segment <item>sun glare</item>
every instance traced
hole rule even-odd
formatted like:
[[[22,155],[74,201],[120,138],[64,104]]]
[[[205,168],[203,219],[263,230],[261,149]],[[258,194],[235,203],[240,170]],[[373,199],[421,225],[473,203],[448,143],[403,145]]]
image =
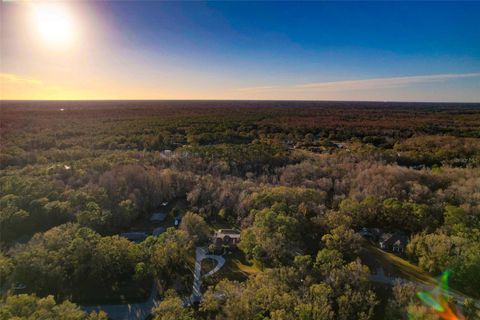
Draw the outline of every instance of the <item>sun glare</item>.
[[[35,26],[36,30],[39,34],[44,42],[51,46],[65,45],[70,43],[74,40],[75,30],[73,20],[70,12],[64,5],[57,3],[44,3],[40,4],[35,4],[33,8]]]

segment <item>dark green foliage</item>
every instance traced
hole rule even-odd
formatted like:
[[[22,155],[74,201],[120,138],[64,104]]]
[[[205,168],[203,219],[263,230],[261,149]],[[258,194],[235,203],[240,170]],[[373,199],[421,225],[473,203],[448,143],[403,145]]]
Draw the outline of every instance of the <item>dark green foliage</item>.
[[[66,224],[52,229],[43,234],[37,234],[25,245],[17,246],[13,252],[13,259],[15,266],[13,273],[14,281],[27,285],[28,291],[43,295],[52,294],[61,297],[73,297],[77,299],[84,299],[89,293],[103,288],[108,292],[136,275],[137,265],[145,261],[145,257],[140,247],[123,238],[117,236],[109,237],[103,237],[89,229],[70,224]],[[146,280],[141,278],[136,277],[136,280]],[[148,278],[148,274],[141,274]]]
[[[99,313],[93,312],[89,315],[83,311],[76,305],[68,301],[64,301],[61,303],[57,303],[51,295],[44,298],[39,298],[33,295],[20,294],[22,295],[8,295],[0,305],[0,320],[6,320],[10,319],[25,320],[50,319],[88,320],[108,320],[107,316],[104,312]]]
[[[406,257],[434,276],[447,268],[452,271],[452,285],[457,289],[478,297],[480,225],[479,164],[480,111],[473,105],[401,104],[317,102],[223,102],[7,102],[0,109],[2,142],[0,146],[0,275],[2,290],[12,288],[15,283],[25,284],[27,292],[45,296],[51,294],[58,300],[97,302],[139,301],[148,296],[154,279],[161,292],[174,288],[157,308],[156,319],[366,319],[379,318],[376,298],[368,281],[368,269],[359,260],[365,244],[357,233],[361,227],[376,227],[386,231],[401,230],[409,237]],[[262,270],[241,284],[223,279],[208,290],[198,313],[181,307],[181,299],[190,294],[196,244],[207,244],[211,229],[238,228],[241,232],[240,250]],[[161,209],[164,202],[169,202],[166,227],[171,226],[174,216],[184,215],[180,230],[169,229],[159,237],[149,237],[139,245],[115,235],[127,231],[151,231],[150,213]],[[34,316],[36,311],[55,316],[59,309],[75,314],[72,319],[90,319],[69,303],[55,303],[54,299],[29,296],[8,296],[6,306],[25,304]],[[413,302],[406,289],[394,287],[394,298],[386,308],[392,319],[405,312],[425,316],[426,309]],[[8,309],[7,317],[32,318]],[[470,303],[465,310],[473,315],[476,311]]]

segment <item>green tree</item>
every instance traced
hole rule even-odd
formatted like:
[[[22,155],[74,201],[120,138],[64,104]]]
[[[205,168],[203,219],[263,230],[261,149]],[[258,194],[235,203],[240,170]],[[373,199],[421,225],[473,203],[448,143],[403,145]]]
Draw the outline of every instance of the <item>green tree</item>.
[[[11,258],[3,254],[3,252],[0,252],[0,287],[2,287],[7,283],[8,283],[11,278],[11,277],[14,267],[13,263]]]
[[[89,202],[86,206],[85,210],[81,211],[77,216],[77,222],[83,226],[89,227],[96,230],[104,230],[109,222],[112,216],[110,211],[102,209],[97,203],[93,202]]]
[[[153,311],[154,316],[154,320],[194,320],[193,313],[189,308],[184,307],[183,302],[174,290],[168,290],[165,295],[165,297],[160,303]]]
[[[11,194],[5,196],[0,199],[0,239],[3,241],[11,240],[28,231],[28,221],[30,217],[29,213],[25,210],[18,207],[16,202],[20,201],[19,197]]]
[[[463,312],[466,319],[471,320],[476,319],[480,319],[480,308],[476,307],[475,300],[471,298],[466,298],[464,301]]]
[[[209,238],[210,232],[209,227],[201,216],[192,212],[187,212],[183,218],[180,224],[180,229],[186,232],[195,244],[204,244]]]
[[[408,313],[407,308],[411,305],[421,303],[417,297],[416,298],[416,293],[419,291],[417,287],[414,283],[403,283],[398,281],[393,285],[392,291],[393,297],[389,299],[385,311],[385,317],[389,319],[396,319],[400,320],[404,319],[408,319]]]
[[[240,247],[249,257],[254,259],[258,262],[267,265],[279,265],[293,259],[294,256],[300,254],[302,250],[301,238],[299,234],[300,226],[298,220],[288,214],[285,210],[285,206],[278,204],[269,208],[263,209],[255,214],[255,220],[252,227],[243,231]]]
[[[361,244],[362,240],[361,236],[356,233],[351,229],[344,226],[340,226],[330,231],[330,233],[323,236],[322,241],[327,249],[331,249],[339,251],[345,257],[351,259],[355,259],[358,255],[361,249]]]
[[[327,285],[322,283],[320,284],[315,284],[310,287],[306,296],[295,308],[295,312],[298,318],[302,320],[326,320],[335,319],[335,314],[331,304],[332,293],[332,289]]]
[[[476,275],[480,274],[480,244],[478,241],[460,236],[437,232],[437,233],[428,234],[424,233],[413,236],[407,246],[406,252],[410,259],[417,263],[422,269],[433,274],[439,274],[445,270],[450,269],[452,274],[451,279],[452,285],[461,288],[467,293],[478,296],[478,289],[480,286],[480,278]]]
[[[150,254],[150,260],[155,274],[167,285],[177,279],[183,279],[186,285],[191,279],[191,271],[193,267],[194,252],[193,248],[193,244],[186,232],[182,230],[177,230],[173,228],[169,228],[165,233],[161,234],[149,248]]]
[[[321,274],[326,275],[332,270],[343,266],[345,262],[342,255],[339,251],[332,249],[328,249],[324,248],[317,253],[315,264],[315,267]]]
[[[43,234],[36,234],[27,244],[16,247],[12,256],[15,266],[13,273],[15,281],[26,284],[29,289],[41,295],[54,294],[58,296],[69,296],[73,294],[84,294],[102,284],[102,288],[113,288],[123,281],[131,281],[135,273],[137,264],[146,260],[144,254],[139,246],[123,238],[117,236],[109,237],[102,237],[90,229],[74,224],[66,224],[51,229]]]
[[[87,314],[76,305],[68,301],[57,303],[51,295],[44,298],[39,298],[33,295],[20,294],[22,295],[8,295],[2,303],[0,307],[0,320],[8,320],[12,319],[21,320],[53,319],[66,320],[107,320],[108,318],[104,312]]]

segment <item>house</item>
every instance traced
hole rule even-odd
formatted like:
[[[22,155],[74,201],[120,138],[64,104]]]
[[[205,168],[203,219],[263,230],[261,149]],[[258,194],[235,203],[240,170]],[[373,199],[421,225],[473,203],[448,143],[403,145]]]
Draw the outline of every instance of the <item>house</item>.
[[[241,233],[236,230],[232,229],[218,229],[214,234],[212,238],[213,244],[217,247],[227,246],[232,247],[236,246],[240,241],[240,234]]]
[[[154,223],[160,223],[164,222],[167,216],[167,212],[162,211],[158,211],[158,212],[153,213],[150,218],[150,221]]]
[[[393,236],[393,234],[391,233],[385,233],[381,235],[379,239],[379,245],[381,249],[385,250],[389,250],[391,243],[390,243]]]
[[[125,232],[120,234],[120,236],[125,238],[131,241],[136,242],[141,242],[147,238],[147,236],[146,232],[137,232],[131,231],[133,232]]]
[[[157,237],[159,236],[167,230],[163,227],[157,227],[159,228],[155,228],[152,233],[153,236]]]
[[[391,251],[397,253],[403,253],[407,242],[407,238],[406,235],[400,232],[397,232],[393,233],[385,233],[380,236],[379,243],[381,249]]]

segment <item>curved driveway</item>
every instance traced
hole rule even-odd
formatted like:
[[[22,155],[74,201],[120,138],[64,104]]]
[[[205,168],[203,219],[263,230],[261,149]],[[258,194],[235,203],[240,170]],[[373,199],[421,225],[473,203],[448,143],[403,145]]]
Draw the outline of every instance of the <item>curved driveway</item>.
[[[215,255],[211,255],[207,254],[208,249],[204,247],[196,247],[196,259],[195,263],[194,276],[193,289],[192,294],[190,298],[190,303],[200,302],[202,298],[201,287],[202,282],[201,269],[201,261],[205,259],[212,259],[217,261],[217,264],[214,269],[203,275],[204,278],[208,277],[212,275],[221,269],[225,263],[225,259],[221,256]]]

